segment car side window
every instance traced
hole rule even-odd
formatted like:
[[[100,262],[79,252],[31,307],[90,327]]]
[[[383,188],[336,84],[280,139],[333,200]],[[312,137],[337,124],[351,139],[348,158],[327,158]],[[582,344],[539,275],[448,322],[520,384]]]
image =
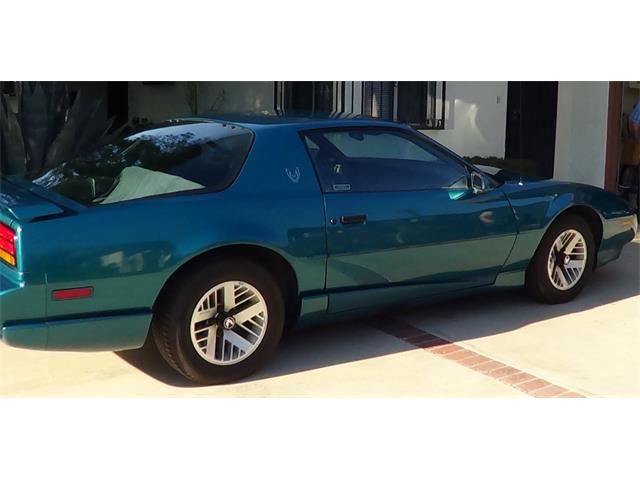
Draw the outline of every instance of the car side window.
[[[467,187],[467,172],[464,166],[441,156],[422,145],[407,134],[392,130],[355,128],[347,129],[307,132],[302,135],[319,176],[324,193],[343,192],[373,192],[422,190]]]
[[[70,158],[60,165],[35,173],[32,181],[84,205],[95,205],[119,202],[156,195],[203,189],[217,191],[225,189],[233,182],[247,157],[253,141],[253,133],[244,127],[216,122],[194,121],[179,121],[151,126],[143,131],[132,134],[84,154]]]

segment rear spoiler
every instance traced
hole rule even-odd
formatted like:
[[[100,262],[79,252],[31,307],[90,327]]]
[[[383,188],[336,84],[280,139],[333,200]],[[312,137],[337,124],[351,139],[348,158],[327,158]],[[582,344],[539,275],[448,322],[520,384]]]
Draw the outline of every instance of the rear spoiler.
[[[37,218],[60,214],[64,213],[65,210],[52,201],[44,198],[33,192],[33,189],[24,188],[4,178],[0,179],[0,210],[7,215],[19,221],[29,221]]]

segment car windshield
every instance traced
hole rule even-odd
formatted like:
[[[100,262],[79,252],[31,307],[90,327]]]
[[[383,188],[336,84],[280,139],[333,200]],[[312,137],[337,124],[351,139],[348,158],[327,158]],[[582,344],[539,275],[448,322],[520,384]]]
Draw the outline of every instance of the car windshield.
[[[196,122],[182,121],[154,126],[103,146],[89,153],[77,156],[59,165],[31,175],[30,180],[37,184],[85,205],[105,204],[162,194],[201,189],[221,190],[229,186],[237,175],[250,149],[254,134],[248,129],[235,125],[212,122]]]

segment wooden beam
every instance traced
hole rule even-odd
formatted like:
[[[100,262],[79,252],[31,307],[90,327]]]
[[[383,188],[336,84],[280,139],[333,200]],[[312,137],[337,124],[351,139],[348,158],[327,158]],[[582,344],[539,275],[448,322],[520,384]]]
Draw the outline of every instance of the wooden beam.
[[[616,81],[609,84],[607,131],[605,165],[605,177],[604,188],[609,191],[615,192],[618,188],[618,179],[620,164],[622,137],[622,104],[623,82]]]

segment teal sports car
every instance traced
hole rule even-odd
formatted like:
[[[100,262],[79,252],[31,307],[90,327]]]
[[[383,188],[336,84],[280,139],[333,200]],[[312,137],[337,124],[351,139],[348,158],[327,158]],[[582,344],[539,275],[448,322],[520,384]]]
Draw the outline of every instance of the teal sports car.
[[[361,118],[326,119],[274,117],[197,118],[160,123],[91,152],[22,178],[2,176],[0,196],[0,330],[3,342],[17,347],[60,350],[111,351],[140,348],[150,335],[168,364],[189,379],[204,384],[227,382],[249,375],[264,364],[273,353],[285,328],[305,327],[490,289],[524,287],[538,300],[549,303],[567,302],[578,294],[594,269],[616,259],[637,231],[637,217],[621,197],[592,186],[557,181],[525,179],[502,172],[487,173],[417,131],[397,123]]]

